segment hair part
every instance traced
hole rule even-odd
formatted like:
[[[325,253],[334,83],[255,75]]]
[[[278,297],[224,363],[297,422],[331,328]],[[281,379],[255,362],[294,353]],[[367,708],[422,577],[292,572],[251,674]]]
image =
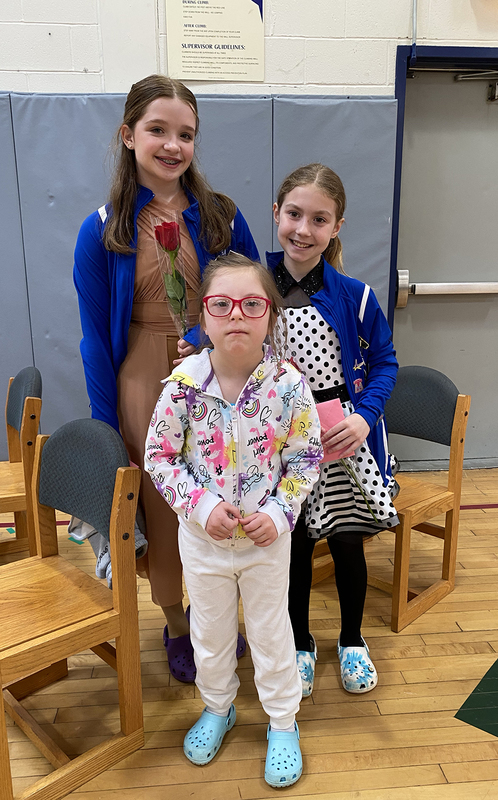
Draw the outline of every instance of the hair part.
[[[343,183],[337,174],[327,166],[316,162],[298,168],[285,178],[279,189],[276,203],[280,210],[287,194],[297,187],[312,185],[321,191],[335,203],[337,222],[343,218],[346,206],[346,198]],[[325,260],[333,266],[339,273],[346,274],[343,267],[342,244],[338,236],[334,236],[330,241],[323,255]]]
[[[260,263],[252,260],[231,250],[227,255],[220,256],[209,263],[204,271],[202,283],[199,292],[199,305],[201,309],[201,324],[204,320],[205,310],[203,300],[209,293],[213,280],[223,271],[237,270],[242,271],[251,270],[261,283],[263,290],[271,303],[269,307],[268,340],[273,353],[277,357],[279,366],[285,358],[286,342],[286,332],[285,316],[280,313],[283,306],[282,300],[272,275],[268,269]]]
[[[177,98],[189,106],[193,112],[196,120],[195,131],[197,136],[199,125],[196,96],[182,83],[163,75],[153,74],[132,85],[126,100],[123,118],[113,141],[113,148],[116,161],[109,198],[111,212],[103,233],[103,241],[106,249],[123,254],[130,254],[136,250],[132,245],[134,236],[134,210],[139,189],[135,152],[124,145],[121,134],[122,125],[126,125],[133,131],[138,121],[143,118],[150,103],[159,98]],[[199,168],[195,156],[180,180],[182,187],[192,193],[198,202],[201,224],[200,238],[205,242],[208,252],[214,254],[230,246],[232,233],[230,225],[236,213],[236,206],[230,198],[221,193],[214,192]]]

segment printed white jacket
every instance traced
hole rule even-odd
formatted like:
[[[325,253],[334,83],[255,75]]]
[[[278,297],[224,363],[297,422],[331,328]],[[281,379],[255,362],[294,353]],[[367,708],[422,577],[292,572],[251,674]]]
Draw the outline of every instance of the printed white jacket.
[[[243,517],[259,511],[269,514],[280,536],[294,528],[301,506],[319,476],[319,463],[323,453],[320,440],[320,424],[310,389],[302,375],[290,364],[283,362],[277,375],[277,362],[266,347],[263,359],[249,378],[236,403],[232,405],[223,398],[219,384],[212,368],[208,350],[189,357],[166,379],[151,421],[145,451],[145,467],[158,490],[192,532],[223,547],[243,547],[254,545],[239,525],[229,540],[215,541],[204,531],[210,513],[222,499],[239,508]]]

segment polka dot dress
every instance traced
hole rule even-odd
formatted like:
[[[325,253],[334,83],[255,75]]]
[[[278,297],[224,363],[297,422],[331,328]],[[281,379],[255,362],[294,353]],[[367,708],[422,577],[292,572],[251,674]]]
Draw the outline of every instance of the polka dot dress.
[[[389,492],[395,482],[384,488],[381,473],[365,441],[355,452],[354,456],[344,460],[346,467],[340,461],[321,464],[320,478],[309,496],[306,509],[306,523],[311,537],[318,538],[333,535],[347,538],[349,534],[373,535],[376,531],[395,526],[399,522]],[[336,333],[313,306],[285,309],[287,328],[287,354],[306,377],[313,392],[337,387],[345,383],[342,367],[341,350]],[[345,416],[351,415],[355,409],[349,400],[342,403]]]

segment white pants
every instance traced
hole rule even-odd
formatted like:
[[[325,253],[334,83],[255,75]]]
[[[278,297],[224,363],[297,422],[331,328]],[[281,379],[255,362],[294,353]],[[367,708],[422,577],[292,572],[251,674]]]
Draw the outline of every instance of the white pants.
[[[250,646],[254,669],[254,678],[260,701],[274,728],[284,729],[292,726],[299,707],[302,692],[301,681],[297,666],[294,639],[288,611],[288,591],[291,536],[285,533],[267,548],[252,546],[243,549],[220,547],[191,533],[180,521],[179,544],[185,581],[191,605],[190,628],[197,672],[196,682],[203,701],[211,710],[220,714],[227,714],[236,694],[240,682],[236,673],[236,643],[238,631],[238,611],[239,593],[242,598],[247,639]]]

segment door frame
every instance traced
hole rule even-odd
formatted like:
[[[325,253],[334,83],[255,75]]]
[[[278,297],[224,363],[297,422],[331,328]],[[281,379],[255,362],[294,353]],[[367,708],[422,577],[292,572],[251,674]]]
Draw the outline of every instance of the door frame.
[[[397,47],[395,79],[395,97],[397,101],[397,118],[393,202],[390,273],[388,312],[388,319],[391,329],[393,329],[397,290],[397,269],[402,166],[403,142],[407,76],[410,68],[421,67],[430,71],[431,67],[438,70],[457,71],[466,69],[477,70],[498,70],[498,48],[484,47],[458,47],[401,45]]]

